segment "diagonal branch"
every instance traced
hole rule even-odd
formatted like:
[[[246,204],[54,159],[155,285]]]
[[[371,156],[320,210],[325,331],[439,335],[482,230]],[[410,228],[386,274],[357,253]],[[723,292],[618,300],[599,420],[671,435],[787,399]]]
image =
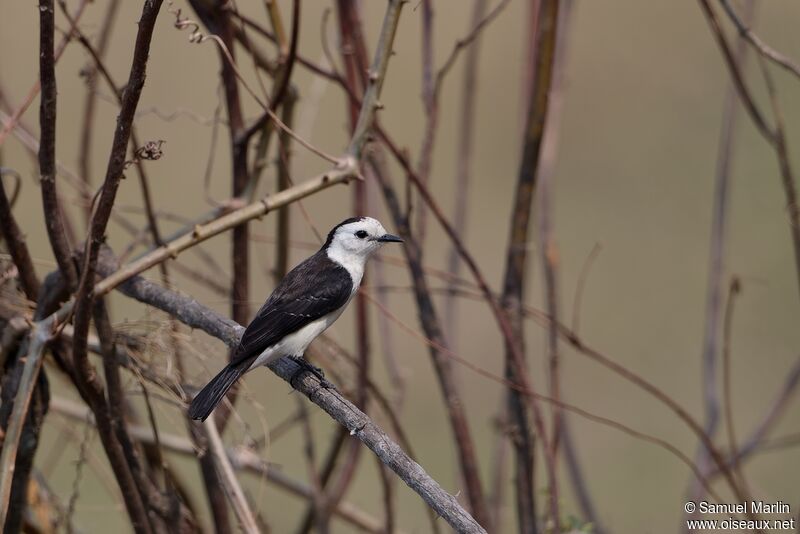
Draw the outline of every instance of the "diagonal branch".
[[[316,377],[307,374],[299,378],[295,378],[300,367],[290,360],[284,358],[270,364],[270,369],[321,408],[368,447],[410,487],[422,497],[429,506],[459,532],[470,533],[486,532],[461,506],[455,497],[446,492],[422,467],[413,460],[379,427],[367,416],[335,390],[322,387]],[[159,286],[140,277],[134,277],[123,284],[120,288],[126,295],[164,311],[192,328],[197,328],[222,341],[229,347],[236,347],[244,328],[233,321],[220,315],[191,298]],[[98,264],[98,270],[103,273],[115,268],[103,254]]]
[[[721,0],[722,7],[736,27],[741,37],[751,44],[761,55],[778,65],[782,67],[800,79],[800,65],[790,58],[770,47],[765,43],[750,29],[748,21],[739,17],[729,0]]]
[[[738,94],[744,106],[756,127],[770,144],[775,145],[776,141],[776,135],[753,100],[752,94],[748,88],[741,70],[736,61],[735,55],[726,38],[717,15],[709,0],[698,0],[714,36],[720,48]]]
[[[0,169],[0,235],[6,241],[8,250],[19,273],[20,283],[27,298],[32,301],[37,301],[40,285],[28,248],[25,241],[25,236],[16,221],[12,212],[11,203],[5,192],[5,186],[1,183],[4,170]]]

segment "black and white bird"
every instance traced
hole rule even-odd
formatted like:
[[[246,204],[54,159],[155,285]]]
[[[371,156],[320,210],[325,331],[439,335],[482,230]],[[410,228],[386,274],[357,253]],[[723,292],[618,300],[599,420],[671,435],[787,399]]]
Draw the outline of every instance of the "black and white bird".
[[[200,391],[192,401],[188,412],[191,418],[205,420],[224,397],[233,384],[246,372],[285,356],[300,358],[312,341],[332,324],[342,313],[360,286],[367,260],[386,242],[403,242],[399,237],[387,233],[380,221],[367,217],[349,218],[333,228],[320,250],[290,271],[277,286],[246,329],[229,364]]]

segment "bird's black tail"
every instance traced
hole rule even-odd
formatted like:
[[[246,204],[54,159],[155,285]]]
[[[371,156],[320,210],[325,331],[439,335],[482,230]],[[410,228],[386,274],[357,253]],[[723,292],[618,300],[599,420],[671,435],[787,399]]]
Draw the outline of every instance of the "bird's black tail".
[[[234,366],[228,365],[221,370],[193,399],[188,410],[189,415],[192,419],[204,421],[221,401],[227,392],[242,374],[247,370],[247,366]]]

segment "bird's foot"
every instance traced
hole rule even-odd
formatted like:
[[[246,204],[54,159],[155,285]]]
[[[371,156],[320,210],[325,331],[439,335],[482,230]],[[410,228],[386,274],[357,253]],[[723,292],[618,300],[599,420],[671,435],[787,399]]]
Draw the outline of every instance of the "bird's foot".
[[[328,389],[336,389],[333,383],[326,379],[324,372],[321,368],[315,366],[303,357],[289,356],[288,358],[295,362],[301,369],[297,370],[290,379],[290,384],[294,387],[294,381],[302,375],[302,373],[307,372],[318,378],[321,387]]]

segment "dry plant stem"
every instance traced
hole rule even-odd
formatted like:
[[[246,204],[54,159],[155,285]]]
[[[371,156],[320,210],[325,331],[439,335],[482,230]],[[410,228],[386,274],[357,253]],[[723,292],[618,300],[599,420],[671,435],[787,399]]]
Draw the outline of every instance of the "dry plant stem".
[[[79,172],[87,186],[91,186],[91,159],[94,129],[94,122],[97,100],[97,67],[89,67],[86,74],[86,92],[84,104],[84,112],[81,129],[78,160],[79,164]],[[120,2],[119,0],[111,0],[108,4],[97,43],[96,48],[98,57],[102,59],[106,51]],[[91,216],[91,197],[87,190],[83,195],[86,204],[84,212],[87,224]],[[114,88],[114,94],[118,94],[118,90]],[[78,25],[70,22],[76,29]]]
[[[304,442],[303,448],[307,466],[308,476],[311,481],[312,495],[309,501],[310,506],[313,511],[312,517],[316,520],[317,526],[317,530],[320,534],[324,534],[328,532],[330,527],[329,522],[330,515],[324,512],[324,496],[314,451],[314,438],[310,423],[310,419],[306,404],[304,400],[297,396],[296,401],[298,405],[299,418],[302,430]]]
[[[19,273],[20,284],[27,298],[35,302],[38,298],[40,286],[32,260],[25,241],[25,237],[15,219],[12,212],[11,204],[6,194],[4,184],[0,180],[0,234],[5,241],[13,262]]]
[[[29,153],[36,155],[38,152],[40,144],[37,138],[31,134],[31,129],[26,126],[21,120],[12,127],[14,135]],[[89,191],[86,185],[80,177],[69,169],[60,161],[56,158],[56,167],[59,175],[68,180],[69,184],[79,190],[80,194],[84,197]],[[136,234],[138,230],[135,225],[117,213],[112,213],[112,220],[118,224],[127,232],[132,234]],[[0,121],[6,125],[11,125],[11,117],[0,109]],[[63,204],[63,193],[59,193],[59,201]],[[66,224],[69,220],[65,218],[65,231],[69,228]]]
[[[453,377],[451,361],[440,348],[447,348],[422,267],[422,252],[410,228],[410,222],[402,210],[396,192],[381,173],[376,173],[380,181],[386,203],[392,216],[395,227],[404,241],[403,251],[406,257],[413,284],[413,289],[418,311],[420,323],[425,333],[425,337],[433,341],[429,346],[430,355],[444,399],[444,403],[453,432],[468,500],[476,520],[482,525],[488,524],[489,519],[468,419]]]
[[[800,205],[798,205],[798,199],[793,170],[790,163],[786,137],[786,133],[783,116],[777,96],[776,88],[763,56],[758,56],[759,64],[766,84],[775,121],[775,148],[780,170],[782,184],[786,201],[786,209],[788,213],[789,225],[795,259],[796,274],[798,279],[798,288],[800,292]]]
[[[321,486],[323,493],[322,506],[314,510],[308,508],[299,532],[308,533],[315,523],[320,532],[326,531],[329,527],[331,511],[338,501],[345,496],[357,470],[362,448],[355,440],[347,440],[346,430],[342,428],[334,438],[322,472]],[[360,94],[366,85],[368,57],[360,20],[359,6],[355,2],[339,1],[336,6],[340,26],[342,58],[348,83],[352,87],[357,87]],[[369,372],[369,346],[367,309],[364,294],[357,294],[355,305],[355,326],[356,348],[360,365],[356,367],[357,381],[355,395],[355,405],[360,409],[366,411],[367,401],[367,387]],[[355,184],[353,191],[353,213],[360,214],[366,213],[365,183],[361,182]],[[354,130],[361,112],[355,102],[348,101],[347,105],[351,134]]]
[[[280,470],[268,464],[252,450],[242,447],[226,447],[225,451],[233,470],[250,473],[264,477],[271,483],[293,495],[306,499],[311,498],[313,490],[308,486],[289,477]],[[381,522],[350,502],[341,502],[333,514],[357,528],[376,534],[383,532]],[[86,422],[88,417],[92,420],[91,413],[79,404],[63,398],[52,398],[51,408],[55,412],[77,422]],[[183,455],[194,457],[198,454],[198,449],[192,440],[173,434],[161,434],[160,443],[165,450]],[[151,429],[140,425],[134,425],[129,428],[130,433],[139,443],[152,444],[156,441]]]
[[[22,344],[20,348],[20,358],[25,357],[22,377],[14,402],[10,419],[5,432],[2,451],[0,455],[0,510],[0,525],[6,525],[9,513],[9,503],[11,495],[20,438],[34,391],[37,386],[37,377],[41,368],[45,349],[54,320],[50,320],[40,324],[35,325],[31,332],[28,345]],[[23,352],[27,347],[27,355]]]
[[[444,215],[442,210],[430,193],[418,179],[405,154],[381,131],[381,138],[406,173],[410,181],[419,191],[423,200],[427,203],[432,213],[458,251],[460,256],[467,266],[479,287],[484,298],[489,305],[503,336],[507,343],[515,338],[506,314],[499,304],[477,264]],[[537,397],[531,396],[530,401],[534,415],[534,421],[538,433],[546,439],[546,430]],[[515,366],[520,369],[525,369],[523,353],[512,346],[512,351]],[[518,376],[520,388],[525,391],[534,391],[530,385],[530,380],[524,372],[520,372]],[[547,456],[551,454],[551,449],[547,447],[543,450]],[[403,225],[402,218],[395,221],[398,226]],[[403,250],[408,255],[408,246]],[[398,208],[398,215],[402,214]],[[420,272],[423,272],[420,265]]]
[[[389,59],[393,52],[392,48],[399,21],[402,6],[408,0],[390,0],[388,4],[375,52],[374,58],[368,72],[366,88],[362,102],[361,110],[359,114],[347,152],[351,156],[357,160],[361,160],[361,154],[367,139],[368,134],[373,125],[375,112],[383,106],[379,100],[383,84],[385,80]]]
[[[740,483],[744,484],[743,474],[740,468],[739,455],[734,424],[733,409],[733,401],[731,383],[731,346],[733,315],[735,299],[740,294],[741,286],[738,278],[734,277],[730,283],[727,302],[725,309],[723,324],[723,344],[722,355],[723,377],[723,395],[725,422],[727,433],[731,470],[738,476]]]
[[[399,413],[399,408],[396,403],[390,401],[374,382],[368,379],[367,385],[372,399],[388,418],[392,430],[396,436],[400,445],[412,459],[416,459],[417,455],[413,452],[411,444],[400,422]],[[338,357],[344,358],[349,364],[355,368],[359,365],[358,360],[330,338],[323,333],[322,337],[325,343],[326,348]],[[389,485],[384,487],[384,501],[392,502],[389,508],[393,507],[393,486],[394,479],[388,479]],[[431,509],[426,507],[431,524],[431,533],[439,533],[437,518]],[[392,522],[392,513],[386,512],[386,523]],[[374,301],[376,300],[366,291],[367,300]],[[380,314],[383,318],[389,319],[388,314]],[[383,305],[377,300],[380,309]],[[369,166],[366,172],[371,172]],[[382,465],[383,469],[388,471],[386,467]],[[392,532],[387,527],[386,532]],[[331,368],[333,364],[326,367]]]
[[[154,25],[161,6],[161,0],[155,0],[145,4],[139,24],[129,78],[122,100],[105,179],[90,226],[90,231],[81,279],[76,298],[75,311],[75,332],[73,348],[77,371],[87,383],[92,381],[86,355],[86,338],[88,331],[96,262],[99,249],[105,237],[105,232],[125,165],[127,148],[134,116],[145,80],[145,74]]]
[[[582,354],[594,360],[645,391],[666,406],[682,420],[699,439],[708,452],[716,467],[721,470],[727,483],[737,499],[741,501],[750,500],[746,494],[735,479],[724,458],[711,439],[704,431],[701,425],[676,401],[666,393],[653,384],[629,369],[623,366],[585,344],[573,333],[561,325],[559,325],[560,332],[572,347]],[[753,516],[749,513],[748,518]]]
[[[379,314],[377,321],[380,350],[383,355],[386,369],[394,391],[393,404],[397,413],[402,413],[405,402],[407,388],[405,371],[400,365],[394,341],[394,332],[389,319],[385,314]],[[372,264],[371,270],[374,283],[378,287],[375,297],[380,307],[389,308],[389,297],[388,292],[381,289],[385,281],[385,263],[378,261]],[[385,162],[385,152],[380,150],[371,150],[367,157],[368,162],[365,169],[368,182],[379,183],[375,175],[375,167],[371,162],[375,160],[380,160],[378,167],[388,172],[388,167]],[[379,201],[380,192],[375,188],[370,188],[368,192],[370,196],[368,200],[370,206],[375,206]]]
[[[55,12],[53,0],[41,0],[39,4],[40,33],[39,68],[41,88],[40,111],[40,143],[38,156],[43,208],[45,215],[45,224],[53,253],[60,269],[66,277],[70,288],[77,287],[77,272],[72,260],[62,217],[56,185],[56,103],[57,95],[55,71],[54,38],[54,24]]]
[[[569,30],[573,16],[574,4],[571,0],[564,0],[559,10],[552,84],[539,171],[540,186],[538,196],[539,228],[548,316],[558,318],[556,283],[557,252],[552,241],[551,231],[551,183],[555,168],[563,104]],[[563,448],[566,467],[572,487],[585,521],[592,524],[595,534],[604,534],[606,530],[599,521],[585,477],[581,468],[576,445],[570,430],[570,420],[561,410],[557,403],[553,403],[553,434],[552,438],[553,456],[557,457],[559,447]],[[559,333],[554,320],[547,327],[547,342],[550,353],[551,369],[551,397],[557,401],[560,397],[559,377],[556,369]],[[580,290],[576,293],[575,318],[579,312]],[[577,324],[577,318],[572,323]]]
[[[770,144],[775,145],[776,141],[776,134],[766,121],[756,105],[746,84],[741,70],[736,62],[734,54],[724,34],[717,14],[709,0],[698,0],[714,36],[720,48],[738,94],[744,106],[758,130]]]
[[[793,60],[770,47],[759,38],[756,34],[751,31],[750,26],[752,21],[746,16],[742,19],[737,15],[735,10],[729,0],[721,0],[722,7],[736,27],[740,35],[756,49],[761,55],[800,78],[800,66]]]
[[[240,144],[246,144],[256,132],[269,128],[268,133],[277,125],[282,124],[281,133],[291,137],[292,127],[282,119],[278,121],[275,120],[275,113],[284,102],[290,91],[294,91],[291,86],[291,78],[294,66],[297,59],[297,48],[299,40],[300,6],[300,0],[294,0],[291,41],[286,40],[281,29],[277,40],[281,53],[278,64],[273,73],[274,81],[268,105],[269,109],[257,120],[251,125],[240,133],[236,141]],[[273,27],[282,27],[283,25],[277,3],[270,1],[268,5],[268,12]],[[233,37],[245,43],[249,42],[240,27],[240,33],[234,32]],[[229,11],[230,16],[234,16],[235,12]]]
[[[249,534],[259,534],[260,530],[257,525],[244,493],[233,470],[217,428],[214,418],[209,418],[203,423],[210,448],[210,453],[214,455],[214,459],[225,491],[236,513],[243,531]]]
[[[346,164],[275,194],[266,196],[260,200],[230,212],[207,223],[196,225],[192,231],[184,234],[123,267],[118,271],[100,281],[95,285],[94,292],[96,296],[105,294],[127,279],[171,258],[176,258],[180,253],[245,221],[254,219],[334,185],[345,183],[354,177],[357,171],[352,160],[346,160]]]
[[[497,410],[494,421],[497,428],[493,443],[491,467],[492,478],[488,500],[491,526],[488,530],[492,532],[502,532],[507,484],[508,480],[508,453],[510,449],[508,445],[508,438],[505,432],[506,426],[505,419],[507,412],[505,399],[501,398],[500,405]]]
[[[465,511],[454,497],[446,492],[383,431],[367,416],[335,390],[322,387],[315,377],[308,375],[297,378],[298,365],[284,357],[270,365],[270,369],[287,382],[292,381],[296,389],[321,408],[373,451],[381,461],[399,475],[401,479],[423,498],[428,505],[457,531],[467,533],[486,532],[483,528]],[[243,331],[243,327],[207,308],[193,299],[154,285],[140,278],[135,278],[122,285],[121,290],[131,297],[156,307],[175,317],[188,326],[199,329],[221,340],[229,347],[236,346]]]
[[[297,54],[297,62],[312,73],[327,80],[339,82],[339,78],[337,74],[319,65],[302,55]],[[278,44],[278,41],[273,33],[269,31],[254,20],[237,11],[232,11],[234,17],[249,29],[253,29],[260,35],[272,42]],[[242,33],[237,31],[236,39],[242,41]],[[243,42],[243,45],[247,48],[248,45]],[[263,70],[268,71],[268,69]]]
[[[729,457],[728,465],[732,470],[745,460],[761,450],[762,446],[766,445],[765,440],[790,403],[800,383],[800,358],[795,363],[789,371],[780,391],[762,419],[755,427],[749,436],[737,450],[734,457]],[[710,479],[722,473],[716,465],[705,475]]]
[[[134,528],[138,532],[149,532],[152,527],[150,519],[144,511],[142,496],[137,489],[132,467],[126,460],[123,447],[114,431],[113,419],[105,400],[104,389],[87,357],[87,338],[93,305],[93,290],[97,259],[125,165],[127,148],[136,107],[144,85],[146,65],[155,22],[161,6],[160,0],[145,3],[139,24],[129,78],[123,97],[114,136],[105,180],[91,222],[81,279],[75,299],[74,318],[73,353],[76,385],[97,417],[100,436],[116,475]]]
[[[427,186],[429,183],[435,137],[438,123],[438,101],[433,73],[434,43],[434,12],[432,0],[421,0],[421,16],[422,20],[421,43],[422,86],[421,93],[425,115],[425,124],[422,137],[417,173],[423,183]],[[427,209],[423,203],[419,203],[417,207],[415,233],[420,246],[425,246]]]
[[[534,397],[548,403],[558,403],[563,410],[572,412],[590,420],[621,431],[638,439],[657,445],[670,453],[686,465],[706,486],[706,490],[715,500],[719,501],[719,497],[707,483],[704,476],[696,467],[690,458],[669,442],[651,435],[640,432],[617,421],[590,413],[580,408],[525,389],[519,385],[511,382],[475,365],[449,350],[410,328],[394,316],[395,323],[408,334],[419,339],[427,346],[433,346],[445,353],[447,357],[459,363],[479,375],[511,389],[515,389],[528,396]],[[582,352],[591,351],[590,357],[599,356],[606,359],[604,365],[612,367],[613,362],[584,345],[574,345],[581,341],[564,326],[559,323],[559,331],[561,336]],[[544,326],[549,320],[544,312],[525,306],[524,311],[526,316],[537,320]],[[466,292],[460,291],[459,296],[467,297],[479,302],[484,302],[484,297],[479,293]],[[691,428],[700,428],[695,421],[694,425],[687,423]],[[628,380],[638,385],[636,381],[626,376]],[[390,310],[382,310],[383,312],[391,315]],[[633,374],[643,383],[647,382]]]
[[[598,363],[649,394],[675,414],[703,442],[715,464],[724,476],[731,489],[741,499],[742,495],[722,455],[711,440],[703,433],[702,426],[675,400],[662,390],[632,370],[623,366],[604,354],[584,343],[578,335],[560,322],[558,326],[559,334],[573,349]],[[523,386],[498,377],[473,365],[430,339],[426,344],[437,348],[453,359],[482,375],[529,396],[547,400],[547,397],[537,393]],[[609,420],[609,424],[630,434],[652,442],[661,444],[680,458],[702,479],[702,475],[688,458],[670,444],[632,430],[614,421]],[[525,315],[546,326],[551,320],[545,313],[525,305],[523,311]],[[484,302],[486,297],[482,289],[479,293],[463,293],[464,295]],[[800,369],[792,370],[792,374],[784,389],[792,389],[797,378],[792,375],[796,372],[800,373]],[[401,327],[411,335],[420,336],[401,323]],[[578,409],[573,408],[569,410],[579,413]],[[566,404],[562,402],[562,407],[568,409]],[[710,487],[705,489],[711,494]]]
[[[206,2],[195,2],[191,4],[209,30],[219,36],[226,49],[218,48],[222,80],[228,117],[230,153],[231,153],[232,198],[242,198],[250,182],[248,163],[248,149],[250,136],[244,136],[245,127],[238,83],[238,70],[235,61],[235,50],[233,46],[233,26],[229,12],[220,8],[221,4],[208,7]],[[230,300],[232,318],[242,324],[248,324],[250,317],[249,294],[250,281],[249,264],[250,253],[249,242],[249,227],[246,221],[233,228],[231,260],[232,282]],[[235,384],[228,397],[230,404],[225,403],[215,415],[217,424],[223,433],[228,420],[229,406],[235,405],[238,388]]]
[[[716,433],[719,421],[719,392],[717,372],[718,364],[724,269],[725,245],[727,238],[727,224],[730,178],[738,110],[735,84],[731,81],[727,86],[723,103],[722,117],[714,182],[714,198],[712,210],[712,219],[706,299],[705,326],[702,355],[703,371],[703,392],[705,412],[704,430],[707,435],[712,436]],[[746,57],[746,41],[740,37],[737,41],[733,59],[737,69],[743,70]],[[706,471],[708,467],[709,457],[702,445],[698,445],[695,460],[701,470]],[[696,500],[702,497],[702,489],[696,480],[691,480],[688,492],[688,499]],[[748,1],[748,19],[752,20],[754,3]]]
[[[0,132],[0,146],[2,146],[6,138],[11,131],[15,129],[22,116],[27,110],[38,94],[41,88],[41,82],[38,78],[34,83],[29,91],[23,104],[13,113]],[[64,35],[53,53],[53,63],[57,62],[61,56],[70,40],[71,29]],[[77,22],[80,19],[89,0],[81,0],[72,18]],[[53,2],[49,2],[51,6]]]
[[[93,315],[100,343],[107,394],[108,419],[127,463],[136,486],[150,512],[157,514],[158,518],[150,516],[154,529],[162,530],[168,523],[180,530],[193,527],[194,521],[188,509],[177,500],[177,495],[164,495],[147,474],[141,453],[128,432],[124,415],[128,410],[120,368],[113,332],[103,299],[97,299],[94,304]],[[158,436],[157,429],[153,426],[154,436]],[[149,404],[147,393],[144,400]],[[164,463],[159,463],[159,469]],[[170,497],[175,500],[171,502]]]
[[[387,68],[402,6],[408,0],[392,0],[388,4],[382,27],[378,45],[368,79],[368,89],[362,101],[357,126],[351,139],[345,156],[335,160],[335,166],[331,170],[279,194],[275,198],[309,187],[315,187],[311,184],[321,179],[324,187],[348,181],[352,178],[360,178],[358,164],[372,124],[374,120],[376,110],[381,107],[379,100],[380,92]],[[178,243],[190,233],[194,233],[198,226],[205,226],[211,221],[224,219],[228,215],[218,218],[219,210],[214,211],[200,218],[193,229],[181,230],[167,240]],[[280,121],[281,128],[303,145],[308,145],[301,140]],[[230,213],[244,214],[242,208]],[[264,213],[248,216],[252,218]],[[290,202],[303,197],[298,197],[288,201]],[[254,207],[253,203],[245,209]],[[143,257],[136,261],[143,261]],[[306,194],[312,194],[315,190]]]
[[[243,328],[202,305],[193,299],[158,286],[137,276],[124,284],[119,289],[125,294],[140,301],[154,306],[173,316],[180,317],[181,321],[193,328],[198,328],[223,341],[229,346],[237,344]],[[638,432],[615,421],[592,414],[574,406],[561,402],[563,408],[591,420],[617,429],[637,438],[656,444],[667,450],[696,472],[701,479],[703,474],[699,474],[690,459],[679,450],[666,441]],[[564,338],[575,343],[581,343],[562,325],[560,329]],[[495,380],[501,380],[486,372],[472,366],[473,370]],[[526,394],[535,395],[544,400],[549,400],[546,396],[526,392]],[[708,488],[709,494],[719,500],[712,488]],[[583,345],[579,345],[595,354],[600,354]],[[469,366],[468,362],[462,360],[462,363]],[[457,358],[452,353],[450,358]]]
[[[559,373],[558,332],[555,324],[559,317],[558,281],[557,274],[559,259],[557,246],[553,233],[553,199],[552,194],[557,155],[564,98],[564,76],[566,57],[567,31],[573,5],[571,0],[564,0],[561,4],[557,18],[556,38],[552,71],[552,79],[538,170],[538,190],[536,202],[536,209],[538,216],[540,250],[543,272],[543,282],[545,294],[546,312],[550,317],[555,319],[548,328],[547,339],[550,396],[557,400],[561,398]],[[551,444],[554,458],[557,458],[561,440],[561,430],[563,423],[563,413],[555,406],[552,415],[552,427]]]
[[[461,91],[457,149],[455,166],[456,170],[455,176],[456,190],[452,219],[459,238],[463,241],[466,236],[470,179],[476,114],[475,105],[477,94],[477,75],[480,45],[480,41],[477,37],[466,53],[462,93]],[[454,295],[446,294],[443,303],[445,333],[452,347],[456,350],[458,312]],[[457,250],[451,244],[447,264],[447,271],[454,279],[460,275],[461,264]],[[477,26],[484,16],[488,0],[474,0],[471,21],[471,27]],[[450,282],[447,287],[455,290],[455,282]]]
[[[524,360],[524,334],[521,306],[525,299],[525,283],[530,220],[534,190],[537,184],[541,151],[545,130],[554,60],[559,6],[556,0],[544,0],[538,4],[532,4],[532,9],[537,9],[536,24],[530,31],[536,36],[531,41],[533,62],[530,66],[532,82],[527,100],[528,108],[523,149],[511,214],[510,233],[501,301],[511,326],[513,335],[506,339],[506,351],[505,366],[507,379],[514,383],[522,383],[527,370]],[[514,449],[515,467],[516,510],[520,532],[533,533],[537,531],[536,518],[534,476],[534,443],[529,421],[528,404],[518,391],[512,389],[508,390],[512,445]],[[556,474],[555,435],[548,444],[540,412],[534,407],[534,420],[544,449],[548,476],[549,518],[556,532],[560,532],[559,495]],[[555,285],[554,272],[551,268],[549,277],[545,271],[546,300],[551,312],[555,312]],[[555,370],[555,352],[554,333],[551,327],[549,336],[551,385],[557,391],[557,378],[553,384]],[[544,250],[544,264],[551,265],[550,250]],[[547,215],[542,236],[547,239]],[[547,208],[547,196],[539,208]],[[559,420],[556,412],[554,421]]]
[[[276,283],[283,278],[289,269],[290,214],[287,206],[278,210],[277,216],[275,274]],[[290,164],[292,155],[291,138],[285,132],[281,132],[278,138],[278,178],[277,182],[278,192],[287,189],[291,186]],[[286,124],[292,126],[294,122],[294,113],[296,98],[292,90],[285,100],[282,109],[282,118]]]
[[[460,52],[477,40],[481,32],[493,21],[494,21],[505,8],[509,4],[510,0],[501,0],[486,16],[479,19],[476,19],[471,31],[463,38],[458,40],[443,66],[438,70],[436,75],[435,92],[439,93],[445,77],[454,64]]]

